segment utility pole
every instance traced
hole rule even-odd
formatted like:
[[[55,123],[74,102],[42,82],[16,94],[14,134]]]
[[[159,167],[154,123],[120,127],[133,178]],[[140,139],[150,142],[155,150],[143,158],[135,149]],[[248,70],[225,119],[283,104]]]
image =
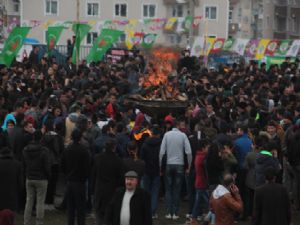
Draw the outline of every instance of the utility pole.
[[[77,0],[76,11],[77,9],[76,14],[76,20],[77,26],[75,37],[75,42],[74,44],[76,45],[76,41],[78,37],[77,38],[78,30],[79,26],[78,25],[80,22],[80,0]],[[74,46],[76,47],[76,68],[78,71],[79,65],[79,58],[80,45],[78,46]],[[78,50],[77,47],[78,47],[79,47]]]

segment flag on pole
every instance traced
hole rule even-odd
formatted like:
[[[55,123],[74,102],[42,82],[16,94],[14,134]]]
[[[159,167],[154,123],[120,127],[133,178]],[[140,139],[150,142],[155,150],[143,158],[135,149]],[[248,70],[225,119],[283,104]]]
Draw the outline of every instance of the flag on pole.
[[[193,23],[193,17],[191,16],[186,16],[185,19],[184,23],[185,31],[189,31],[192,27]]]
[[[266,49],[270,41],[269,39],[261,39],[258,46],[256,54],[256,59],[258,60],[262,60],[264,58]]]
[[[195,18],[194,16],[193,23],[193,27],[194,29],[197,28],[201,21],[202,17],[203,16],[196,16]]]
[[[278,47],[280,42],[277,40],[271,40],[268,45],[266,49],[265,54],[267,56],[274,56],[275,53]]]
[[[249,42],[249,39],[244,39],[238,38],[234,44],[232,48],[232,50],[240,55],[244,55],[244,52],[248,42]]]
[[[176,17],[171,17],[171,19],[170,17],[165,25],[164,29],[167,30],[172,30],[175,23],[176,23],[177,19]]]
[[[61,35],[62,31],[65,28],[62,26],[59,26],[55,27],[48,27],[47,36],[47,44],[48,52],[51,52],[57,44],[58,41]]]
[[[245,54],[248,58],[252,58],[251,59],[255,57],[259,43],[259,40],[257,39],[252,39],[252,41],[251,39],[246,47],[245,52]]]
[[[212,49],[211,48],[211,53],[214,54],[219,53],[223,48],[223,47],[225,40],[224,38],[217,38],[214,42]]]
[[[290,44],[290,40],[282,40],[277,50],[276,55],[282,56],[286,56],[287,52],[288,52]]]
[[[17,55],[22,46],[23,46],[24,40],[28,34],[31,28],[29,27],[15,27],[12,31],[9,36],[6,40],[4,44],[4,47],[0,56],[0,62],[1,64],[5,64],[8,68],[10,66],[14,59]]]
[[[148,48],[148,49],[153,47],[154,44],[157,36],[157,34],[150,33],[145,35],[144,34],[142,45],[144,48]]]
[[[198,57],[202,54],[200,53],[203,53],[204,45],[204,37],[196,37],[195,42],[194,40],[193,46],[191,50],[191,55],[194,56]]]
[[[116,42],[117,42],[119,38],[123,33],[123,31],[108,29],[103,29],[101,32],[100,36],[97,38],[93,44],[93,46],[87,58],[88,63],[92,62],[92,61],[96,62],[101,60],[106,53],[109,48]]]
[[[132,36],[132,41],[133,45],[139,45],[142,41],[145,34],[144,32],[135,32],[133,38]]]
[[[286,55],[286,56],[295,57],[296,57],[300,49],[300,40],[298,39],[299,40],[294,40]]]
[[[215,43],[216,38],[212,37],[207,37],[205,40],[205,44],[204,55],[207,56],[209,55],[213,47],[214,41]]]
[[[80,49],[80,45],[83,40],[88,33],[91,28],[91,26],[87,24],[83,24],[78,23],[74,24],[73,23],[72,29],[76,36],[75,43],[73,51],[72,60],[73,63],[76,64],[76,59],[77,55],[79,56]]]
[[[230,38],[226,40],[223,46],[223,50],[226,51],[232,50],[231,49],[234,43],[234,39],[232,38]]]
[[[128,29],[125,30],[126,34],[126,36],[125,43],[128,49],[131,50],[133,48],[134,44],[132,41],[134,36],[134,32],[135,33],[133,29],[128,28]]]

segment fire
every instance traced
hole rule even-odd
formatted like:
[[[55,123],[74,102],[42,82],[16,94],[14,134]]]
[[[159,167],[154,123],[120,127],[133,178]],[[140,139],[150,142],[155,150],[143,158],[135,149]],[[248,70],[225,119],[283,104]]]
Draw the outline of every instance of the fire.
[[[174,52],[174,50],[167,48],[159,48],[153,50],[150,55],[150,59],[148,67],[148,75],[145,76],[143,82],[143,87],[157,86],[161,84],[165,85],[167,82],[168,75],[172,73],[175,69],[175,66],[179,57],[178,53]]]

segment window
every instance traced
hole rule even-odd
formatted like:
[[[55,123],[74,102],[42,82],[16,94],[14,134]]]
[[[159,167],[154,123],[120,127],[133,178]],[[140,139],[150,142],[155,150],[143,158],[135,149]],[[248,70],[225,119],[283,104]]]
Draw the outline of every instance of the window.
[[[115,4],[115,16],[124,17],[128,16],[127,15],[127,5],[125,4]]]
[[[18,13],[19,11],[19,3],[14,3],[14,12]]]
[[[217,18],[217,7],[215,6],[210,7],[212,6],[208,7],[205,7],[205,17],[208,19],[212,20],[216,20]]]
[[[171,44],[178,45],[181,43],[181,36],[177,34],[173,34],[169,35],[169,40]]]
[[[156,7],[156,5],[150,4],[144,4],[143,7],[143,17],[147,18],[151,18],[155,17]]]
[[[46,0],[46,15],[57,15],[58,13],[58,1],[56,0]]]
[[[177,4],[179,5],[174,5],[172,8],[172,16],[175,17],[183,17],[183,5],[181,4]]]
[[[88,45],[92,45],[97,38],[98,36],[99,35],[95,32],[91,32],[87,34],[86,43]]]
[[[234,11],[233,7],[230,7],[229,14],[229,23],[232,23],[233,21],[233,9]]]
[[[99,3],[87,3],[87,15],[90,16],[98,16],[99,14]]]

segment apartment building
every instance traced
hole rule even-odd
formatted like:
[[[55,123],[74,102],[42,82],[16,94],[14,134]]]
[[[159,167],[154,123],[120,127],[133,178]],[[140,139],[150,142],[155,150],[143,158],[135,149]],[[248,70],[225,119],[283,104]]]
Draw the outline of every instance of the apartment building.
[[[289,39],[300,39],[300,0],[230,0],[229,23],[229,35],[234,37],[245,38],[254,38]]]
[[[202,20],[198,28],[190,32],[178,31],[176,23],[173,30],[167,31],[163,29],[153,31],[158,34],[157,43],[167,45],[178,45],[182,47],[189,45],[195,36],[208,34],[210,36],[222,37],[226,38],[228,34],[228,18],[229,0],[79,0],[79,7],[76,0],[21,0],[21,22],[26,21],[36,20],[42,23],[49,21],[76,21],[77,17],[77,7],[79,10],[79,21],[96,21],[126,19],[146,19],[177,17],[182,19],[189,15],[194,16],[202,16]],[[46,27],[41,25],[32,29],[29,34],[29,37],[36,38],[42,43],[46,43]],[[84,45],[92,45],[93,41],[97,36],[100,28],[94,25],[94,29],[87,35]],[[74,35],[71,30],[65,30],[58,44],[66,44],[66,40]],[[149,32],[153,32],[139,23],[135,29],[138,31]]]
[[[14,26],[20,25],[20,0],[0,0],[0,42],[4,42],[3,41],[11,31],[12,30]]]

